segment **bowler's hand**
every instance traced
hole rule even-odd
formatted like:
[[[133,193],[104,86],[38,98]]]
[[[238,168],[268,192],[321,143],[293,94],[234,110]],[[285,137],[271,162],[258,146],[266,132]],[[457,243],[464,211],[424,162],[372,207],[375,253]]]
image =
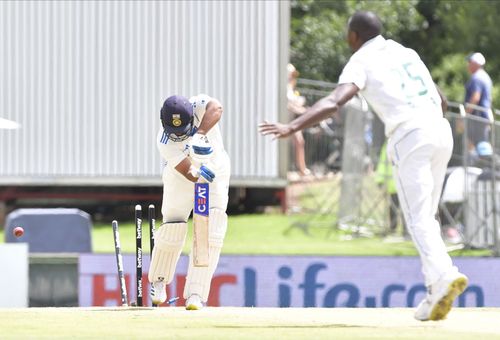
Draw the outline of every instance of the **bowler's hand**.
[[[270,123],[266,121],[263,121],[265,122],[259,124],[258,128],[259,132],[263,135],[273,135],[273,139],[282,138],[288,137],[289,136],[293,134],[293,132],[291,128],[288,124],[276,123]]]

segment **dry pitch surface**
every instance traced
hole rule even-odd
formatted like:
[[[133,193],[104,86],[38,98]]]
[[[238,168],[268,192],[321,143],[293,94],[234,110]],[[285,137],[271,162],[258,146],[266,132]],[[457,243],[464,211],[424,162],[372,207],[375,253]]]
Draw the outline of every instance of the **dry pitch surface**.
[[[403,308],[370,309],[362,308],[282,308],[206,308],[200,311],[187,311],[179,307],[167,308],[52,308],[0,309],[0,339],[67,339],[72,338],[97,339],[241,339],[374,339],[500,339],[500,309],[488,308],[469,308],[453,309],[446,320],[438,322],[419,322],[413,319],[413,309]]]

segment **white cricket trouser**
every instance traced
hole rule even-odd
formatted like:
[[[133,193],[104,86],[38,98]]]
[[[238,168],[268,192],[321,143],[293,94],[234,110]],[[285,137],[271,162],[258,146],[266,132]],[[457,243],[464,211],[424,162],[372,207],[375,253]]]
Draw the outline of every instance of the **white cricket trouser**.
[[[409,232],[420,254],[425,283],[428,286],[436,282],[443,274],[456,269],[453,265],[442,238],[440,225],[435,216],[441,194],[448,162],[451,157],[453,142],[450,125],[446,119],[441,118],[417,128],[398,128],[389,140],[388,147],[389,156],[394,165],[394,177],[396,181],[398,195]]]
[[[163,186],[163,194],[162,209],[163,223],[178,222],[187,222],[194,203],[194,183],[188,180],[176,170],[169,167],[165,167],[162,174]],[[224,152],[224,157],[220,157],[219,160],[223,160],[213,169],[215,176],[214,180],[209,186],[209,202],[210,208],[216,208],[225,212],[227,208],[230,173],[230,166],[229,157]]]

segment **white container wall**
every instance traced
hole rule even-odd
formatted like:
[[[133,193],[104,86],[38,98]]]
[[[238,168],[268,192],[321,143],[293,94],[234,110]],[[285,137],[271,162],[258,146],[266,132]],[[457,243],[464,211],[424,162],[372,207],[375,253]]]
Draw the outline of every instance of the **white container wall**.
[[[160,183],[161,162],[155,146],[155,137],[159,127],[159,110],[165,98],[173,94],[191,95],[205,92],[223,102],[225,110],[221,124],[227,149],[232,160],[233,184],[270,184],[283,183],[284,156],[280,156],[277,143],[257,135],[257,123],[265,119],[272,120],[287,118],[283,113],[286,62],[288,58],[288,38],[289,4],[285,1],[200,1],[0,1],[0,117],[16,121],[22,125],[19,130],[0,130],[0,184],[33,184],[146,185]]]

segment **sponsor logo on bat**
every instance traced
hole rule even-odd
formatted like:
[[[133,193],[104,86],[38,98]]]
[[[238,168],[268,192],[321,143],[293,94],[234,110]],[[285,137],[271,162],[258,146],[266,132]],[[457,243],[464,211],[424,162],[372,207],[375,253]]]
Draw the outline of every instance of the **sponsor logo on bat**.
[[[208,216],[209,204],[209,187],[208,183],[195,183],[194,213],[199,215]]]

